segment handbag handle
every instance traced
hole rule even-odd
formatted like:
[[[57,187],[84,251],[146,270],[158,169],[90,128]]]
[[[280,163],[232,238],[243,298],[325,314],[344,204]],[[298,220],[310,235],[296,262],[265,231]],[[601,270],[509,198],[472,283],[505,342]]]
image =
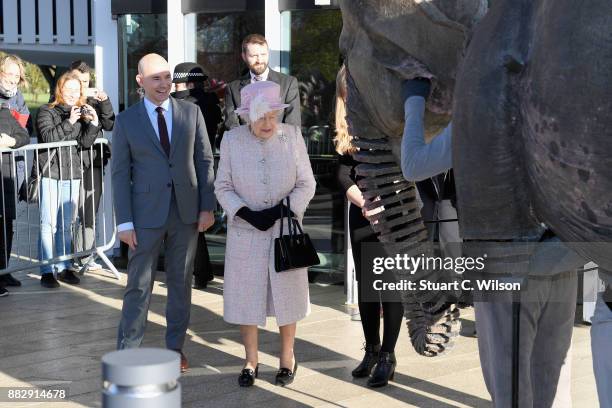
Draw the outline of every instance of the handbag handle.
[[[55,156],[56,152],[57,154],[57,149],[54,149],[48,157],[48,159],[43,168],[41,171],[41,177],[44,177],[45,170],[46,172],[50,166],[52,161]]]
[[[281,205],[281,216],[280,237],[284,236],[283,235],[283,230],[284,218],[287,218],[288,233],[290,238],[297,234],[296,226],[293,224],[298,221],[291,217],[290,200],[289,195],[286,198],[287,203],[286,210],[286,215],[285,212],[284,206]],[[298,227],[301,233],[303,233],[300,226],[298,222]],[[280,202],[282,203],[284,201],[284,200]]]
[[[287,221],[289,233],[289,235],[292,239],[295,234],[295,231],[292,225],[292,221],[290,205],[290,197],[288,196],[286,197],[287,205]]]

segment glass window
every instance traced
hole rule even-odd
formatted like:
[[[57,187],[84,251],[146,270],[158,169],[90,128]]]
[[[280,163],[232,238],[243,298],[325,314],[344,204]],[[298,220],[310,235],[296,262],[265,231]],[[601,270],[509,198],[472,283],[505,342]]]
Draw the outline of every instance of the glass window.
[[[265,17],[263,11],[242,12],[218,14],[198,13],[196,17],[197,30],[196,37],[197,62],[202,65],[209,75],[209,85],[218,84],[222,81],[228,83],[240,77],[247,69],[241,58],[241,45],[243,38],[252,33],[265,33]],[[224,264],[226,234],[227,228],[225,215],[220,205],[215,214],[216,223],[207,231],[206,238],[211,262],[215,264]],[[222,105],[224,101],[224,89],[217,85],[216,90]],[[218,155],[215,154],[216,164],[218,163]]]
[[[244,37],[252,33],[265,33],[265,27],[264,12],[250,12],[223,14],[197,14],[197,36],[196,40],[197,54],[197,61],[208,71],[210,78],[217,81],[222,80],[226,83],[238,78],[246,68],[241,58],[241,43]]]
[[[120,111],[139,101],[140,97],[135,77],[138,71],[138,60],[148,53],[157,53],[167,59],[167,14],[128,14],[119,16],[118,24],[120,44],[120,76],[122,83],[120,87]]]
[[[283,12],[282,21],[283,43],[289,50],[281,56],[284,71],[296,77],[299,82],[302,118],[302,131],[306,142],[317,184],[316,193],[305,215],[304,222],[305,228],[319,252],[322,263],[316,270],[327,272],[335,272],[344,271],[344,195],[339,189],[336,181],[337,161],[333,142],[335,87],[335,82],[340,62],[340,54],[338,43],[342,26],[341,10],[333,9],[322,10],[296,10]]]

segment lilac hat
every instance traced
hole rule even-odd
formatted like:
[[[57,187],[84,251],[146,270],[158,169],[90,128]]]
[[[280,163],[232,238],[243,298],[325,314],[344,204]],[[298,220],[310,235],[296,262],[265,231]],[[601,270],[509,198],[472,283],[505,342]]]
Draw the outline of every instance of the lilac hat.
[[[252,123],[264,116],[268,112],[283,109],[291,105],[282,103],[280,96],[280,86],[274,82],[268,81],[257,81],[246,86],[240,91],[241,103],[240,107],[236,109],[236,113],[242,116],[248,116]]]

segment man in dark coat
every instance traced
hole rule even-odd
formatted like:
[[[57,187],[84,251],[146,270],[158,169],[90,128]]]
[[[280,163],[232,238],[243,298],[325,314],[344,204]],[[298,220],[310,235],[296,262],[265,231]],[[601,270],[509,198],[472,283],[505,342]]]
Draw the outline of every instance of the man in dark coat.
[[[175,98],[189,101],[199,106],[205,121],[211,147],[214,149],[218,127],[222,120],[222,113],[219,105],[220,101],[216,94],[205,91],[204,85],[208,77],[203,68],[199,64],[191,62],[184,62],[175,67],[172,81],[175,85],[175,92],[171,94]],[[206,288],[208,282],[214,279],[213,272],[204,232],[199,232],[198,241],[194,263],[194,289],[202,289]]]
[[[0,176],[2,180],[2,196],[0,199],[0,269],[7,269],[12,247],[13,229],[13,221],[16,217],[16,210],[15,206],[16,196],[12,169],[14,165],[13,156],[10,152],[2,153],[2,163],[0,167]],[[19,124],[12,114],[8,104],[0,103],[0,148],[11,148],[15,149],[28,144],[30,140],[29,135],[25,129]],[[0,280],[0,297],[8,295],[8,291],[4,288],[5,284],[5,280]]]
[[[268,65],[269,59],[269,47],[264,36],[257,34],[250,34],[242,41],[242,58],[248,67],[248,73],[242,77],[233,81],[227,86],[225,100],[225,129],[227,130],[247,123],[235,113],[235,109],[240,105],[240,91],[244,86],[257,81],[271,81],[280,85],[282,102],[290,105],[279,117],[279,121],[301,127],[301,120],[300,101],[298,83],[296,78],[270,69]]]

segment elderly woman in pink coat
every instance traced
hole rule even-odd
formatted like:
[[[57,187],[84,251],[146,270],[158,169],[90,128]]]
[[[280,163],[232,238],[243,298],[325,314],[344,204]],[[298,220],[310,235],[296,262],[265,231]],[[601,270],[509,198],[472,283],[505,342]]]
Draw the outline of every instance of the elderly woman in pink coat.
[[[258,374],[258,326],[265,326],[267,316],[275,316],[279,326],[281,339],[280,366],[276,376],[276,384],[283,386],[292,383],[297,367],[293,349],[297,322],[309,314],[310,309],[307,268],[278,272],[274,268],[274,239],[279,236],[282,201],[289,196],[291,211],[300,223],[307,207],[315,192],[315,182],[304,140],[298,127],[278,122],[278,114],[289,105],[280,103],[280,86],[270,81],[259,81],[248,85],[241,90],[241,105],[236,112],[247,119],[249,124],[232,129],[224,135],[221,145],[219,166],[215,183],[215,193],[228,218],[228,225],[224,280],[224,321],[239,325],[246,354],[246,361],[238,380],[240,386],[252,386]]]

